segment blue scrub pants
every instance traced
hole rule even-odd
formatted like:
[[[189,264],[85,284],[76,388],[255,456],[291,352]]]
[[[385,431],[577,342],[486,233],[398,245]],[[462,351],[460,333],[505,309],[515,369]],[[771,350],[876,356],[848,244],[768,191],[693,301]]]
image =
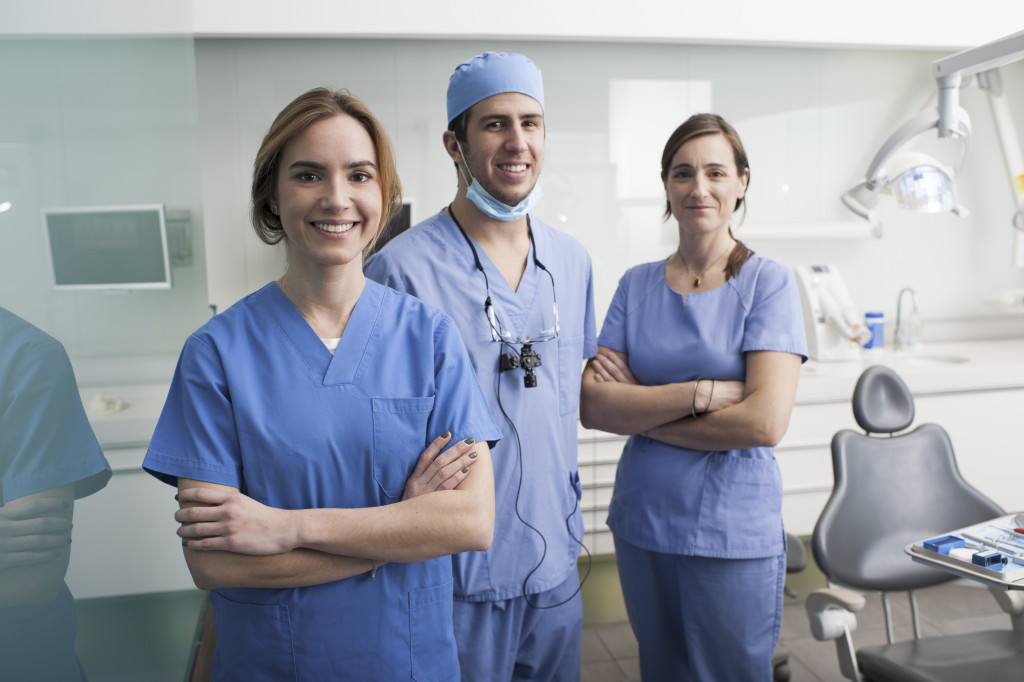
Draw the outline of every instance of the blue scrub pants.
[[[552,608],[533,608],[523,596],[506,600],[477,602],[454,600],[454,627],[463,682],[539,681],[578,682],[580,678],[580,651],[583,619],[581,596],[578,592],[568,602]],[[574,569],[569,577],[560,585],[548,591],[530,595],[530,603],[541,606],[558,603],[569,598],[579,587],[578,573]]]
[[[771,661],[781,628],[783,591],[785,576],[785,555],[760,559],[720,559],[653,552],[639,548],[615,536],[616,559],[626,607],[631,626],[638,641],[641,677],[645,681],[675,680],[692,682],[767,681],[772,679]]]

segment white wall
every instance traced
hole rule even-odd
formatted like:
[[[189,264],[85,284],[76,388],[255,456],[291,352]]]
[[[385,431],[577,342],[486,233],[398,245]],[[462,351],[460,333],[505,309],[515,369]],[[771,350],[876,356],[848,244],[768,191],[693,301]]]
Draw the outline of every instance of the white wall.
[[[0,93],[0,201],[12,201],[12,209],[0,215],[0,304],[61,340],[73,356],[107,356],[178,352],[187,333],[207,319],[202,207],[200,201],[194,52],[191,39],[123,39],[0,39]],[[173,289],[115,294],[91,291],[54,291],[41,211],[48,208],[163,203],[168,209],[190,211],[193,263],[172,268]]]
[[[207,302],[223,307],[280,273],[280,253],[257,242],[246,222],[249,170],[258,143],[276,112],[295,95],[316,84],[349,87],[379,115],[396,141],[402,179],[419,219],[441,208],[454,193],[454,174],[440,144],[447,78],[455,64],[486,49],[524,51],[543,68],[548,94],[548,160],[543,179],[546,195],[538,215],[577,236],[592,252],[597,278],[597,308],[602,316],[619,274],[629,265],[668,253],[674,232],[658,220],[660,200],[620,197],[610,150],[624,132],[610,129],[612,81],[660,80],[710,82],[713,107],[733,122],[745,138],[753,165],[748,223],[853,220],[835,197],[861,174],[882,140],[933,93],[928,65],[946,52],[621,42],[455,39],[272,39],[180,38],[52,39],[25,36],[0,39],[0,63],[19,66],[0,70],[5,105],[0,110],[0,191],[17,199],[15,209],[0,216],[0,303],[59,337],[74,355],[101,356],[176,353],[185,337],[208,317]],[[962,98],[974,118],[975,146],[960,183],[961,201],[973,211],[969,219],[903,213],[884,198],[879,212],[887,227],[882,241],[760,240],[750,230],[737,233],[755,249],[789,264],[830,260],[843,271],[859,305],[894,313],[896,291],[908,284],[918,288],[925,321],[980,318],[995,314],[982,301],[1000,291],[1024,285],[1021,272],[1009,266],[1010,193],[983,96],[972,86]],[[174,269],[175,289],[118,296],[51,291],[38,211],[43,206],[160,202],[192,211],[193,265]],[[1016,126],[1024,131],[1024,61],[1004,69]]]
[[[858,221],[840,203],[837,196],[863,174],[879,145],[901,122],[922,108],[934,90],[928,68],[940,52],[541,41],[314,39],[200,39],[196,41],[204,206],[211,253],[224,253],[210,279],[211,298],[220,308],[281,273],[274,251],[256,241],[246,223],[249,174],[256,149],[273,116],[294,96],[314,85],[346,87],[368,103],[394,138],[406,196],[415,199],[415,221],[441,209],[454,196],[455,174],[441,144],[446,82],[455,64],[484,50],[523,51],[544,70],[547,104],[547,159],[542,181],[546,195],[536,214],[577,237],[592,253],[597,281],[597,307],[602,317],[620,274],[630,265],[666,255],[675,244],[674,226],[661,224],[657,160],[669,127],[643,143],[651,165],[645,171],[656,191],[649,198],[637,198],[618,184],[610,150],[623,135],[631,138],[664,116],[664,101],[656,99],[624,129],[612,128],[612,82],[651,80],[710,83],[712,108],[734,123],[745,141],[752,164],[748,224],[736,233],[758,251],[789,264],[823,261],[834,263],[846,277],[858,305],[894,315],[897,291],[907,284],[918,289],[925,321],[986,317],[996,313],[982,303],[998,291],[1024,285],[1024,276],[1010,261],[1012,199],[984,97],[972,86],[961,99],[974,118],[974,148],[960,184],[961,201],[973,211],[968,219],[901,212],[884,197],[878,211],[886,227],[882,240],[838,241],[815,239],[778,241],[758,239],[755,224],[787,222],[811,225],[834,221]],[[1024,83],[1024,62],[1004,71],[1016,123],[1024,131],[1024,92],[1010,84]],[[680,122],[688,112],[680,110],[668,118]]]

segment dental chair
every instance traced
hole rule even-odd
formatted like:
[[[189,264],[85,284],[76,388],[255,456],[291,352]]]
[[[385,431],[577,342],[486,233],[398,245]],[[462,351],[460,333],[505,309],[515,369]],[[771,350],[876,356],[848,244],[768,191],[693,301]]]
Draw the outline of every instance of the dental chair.
[[[1009,614],[1012,628],[921,638],[915,591],[957,579],[954,574],[913,562],[903,549],[910,543],[1003,515],[1003,509],[970,486],[960,474],[948,434],[939,425],[924,424],[906,433],[914,418],[913,397],[904,382],[889,367],[872,366],[861,375],[853,393],[853,413],[864,434],[843,429],[832,440],[834,487],[812,534],[812,552],[830,587],[811,592],[805,603],[813,636],[820,641],[835,641],[841,674],[847,679],[886,682],[927,681],[1024,680],[1024,598],[1019,591],[990,590],[1001,607]],[[865,605],[864,593],[881,592],[888,643],[855,649],[852,636],[857,626],[857,614]],[[894,642],[889,594],[893,592],[909,593],[914,639]]]

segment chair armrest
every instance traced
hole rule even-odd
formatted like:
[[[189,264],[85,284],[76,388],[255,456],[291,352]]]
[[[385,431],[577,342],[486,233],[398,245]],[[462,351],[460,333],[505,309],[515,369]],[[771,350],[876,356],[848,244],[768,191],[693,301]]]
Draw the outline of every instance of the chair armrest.
[[[994,587],[988,588],[1003,611],[1010,615],[1014,631],[1019,632],[1024,632],[1024,594],[1019,590],[1007,590]]]
[[[808,595],[805,606],[809,616],[829,609],[841,608],[846,611],[852,613],[860,612],[866,604],[865,599],[861,594],[844,588],[831,587],[817,589]]]
[[[814,591],[808,595],[805,605],[809,620],[812,634],[817,641],[834,640],[841,672],[845,678],[856,681],[860,678],[851,633],[856,630],[857,623],[856,615],[865,605],[864,597],[853,591],[841,588],[822,588]]]

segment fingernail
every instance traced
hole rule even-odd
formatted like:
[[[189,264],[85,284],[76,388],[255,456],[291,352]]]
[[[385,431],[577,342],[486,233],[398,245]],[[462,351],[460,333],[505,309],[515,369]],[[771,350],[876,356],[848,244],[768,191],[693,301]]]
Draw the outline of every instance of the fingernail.
[[[174,496],[175,501],[179,501],[179,495],[176,493]]]
[[[475,441],[475,439],[471,437],[470,437],[464,440],[464,442],[467,444],[473,444]]]
[[[467,472],[468,474],[469,469],[468,467],[462,469],[462,473],[466,474]]]
[[[182,540],[182,543],[181,543],[183,547],[188,547],[187,542],[186,540]]]
[[[477,453],[474,452],[469,454],[469,458],[471,459],[475,459],[477,457]]]
[[[450,437],[451,435],[450,431],[447,431],[443,433],[441,437],[442,438],[446,439]]]

